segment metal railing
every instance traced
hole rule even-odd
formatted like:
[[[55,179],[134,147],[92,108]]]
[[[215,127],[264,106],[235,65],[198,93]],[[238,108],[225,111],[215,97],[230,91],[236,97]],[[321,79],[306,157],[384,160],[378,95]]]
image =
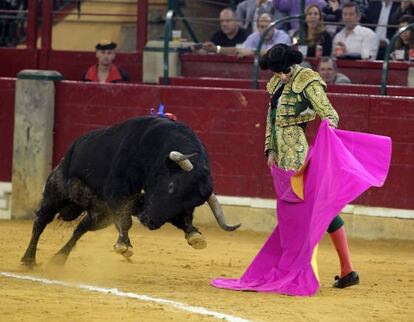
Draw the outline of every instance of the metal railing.
[[[414,29],[414,23],[407,26],[400,28],[393,36],[390,41],[390,42],[387,47],[386,50],[383,63],[382,72],[381,83],[381,87],[380,94],[383,95],[387,95],[387,90],[386,86],[387,86],[388,77],[389,61],[391,53],[393,50],[395,46],[395,44],[400,35],[404,32],[410,29]]]
[[[299,19],[303,20],[304,16],[305,15],[298,15],[294,16],[289,16],[281,18],[271,23],[261,35],[257,46],[255,51],[253,67],[253,84],[252,82],[253,89],[258,89],[259,66],[259,62],[261,50],[266,36],[272,28],[276,27],[278,24],[289,21]]]
[[[173,24],[173,18],[174,12],[173,10],[169,10],[166,15],[166,19],[164,27],[164,36],[163,57],[163,84],[168,86],[169,82],[169,41],[171,36]]]
[[[0,47],[4,46],[7,47],[14,47],[24,42],[27,36],[27,28],[29,12],[29,3],[23,1],[14,5],[12,0],[7,8],[0,9]],[[51,0],[51,5],[55,13],[59,14],[70,4],[71,0]],[[40,9],[40,3],[32,2],[36,5],[31,9],[36,10]],[[42,19],[38,19],[39,23]]]
[[[181,18],[183,23],[189,34],[191,38],[194,42],[198,42],[197,38],[188,21],[185,16],[181,10],[178,0],[168,0],[168,8],[169,12],[171,10],[173,11],[173,15],[175,13]]]
[[[168,10],[166,17],[164,26],[163,39],[163,49],[162,47],[163,55],[163,85],[169,85],[169,53],[172,52],[185,53],[191,50],[188,48],[184,48],[180,47],[176,48],[170,48],[170,41],[174,24],[174,16],[175,10]],[[159,51],[159,48],[154,48],[146,47],[147,50],[154,51]],[[194,35],[188,30],[194,42],[198,42]],[[178,19],[186,19],[182,17]]]

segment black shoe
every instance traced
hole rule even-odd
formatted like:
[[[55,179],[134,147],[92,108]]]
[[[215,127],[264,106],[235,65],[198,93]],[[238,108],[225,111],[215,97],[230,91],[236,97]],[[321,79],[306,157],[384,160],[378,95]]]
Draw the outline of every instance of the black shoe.
[[[335,282],[333,283],[333,287],[336,288],[340,288],[340,289],[355,285],[359,284],[359,282],[360,282],[358,273],[356,271],[352,271],[352,272],[341,278],[339,276],[335,276]]]

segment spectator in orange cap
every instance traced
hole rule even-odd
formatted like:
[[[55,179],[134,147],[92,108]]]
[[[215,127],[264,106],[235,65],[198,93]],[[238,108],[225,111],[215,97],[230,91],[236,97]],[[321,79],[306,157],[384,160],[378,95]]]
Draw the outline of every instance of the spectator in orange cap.
[[[96,56],[98,60],[98,63],[90,67],[82,78],[85,81],[90,82],[109,83],[113,83],[129,81],[129,77],[127,73],[121,68],[112,63],[116,56],[115,51],[117,44],[111,41],[106,40],[102,40],[95,46],[96,50]]]

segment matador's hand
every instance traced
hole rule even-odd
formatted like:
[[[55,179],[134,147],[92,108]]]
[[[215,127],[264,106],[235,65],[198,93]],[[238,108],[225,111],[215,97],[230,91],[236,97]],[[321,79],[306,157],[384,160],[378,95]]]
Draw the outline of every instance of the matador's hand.
[[[274,165],[277,165],[277,153],[275,151],[271,150],[268,153],[268,158],[267,163],[270,168]]]

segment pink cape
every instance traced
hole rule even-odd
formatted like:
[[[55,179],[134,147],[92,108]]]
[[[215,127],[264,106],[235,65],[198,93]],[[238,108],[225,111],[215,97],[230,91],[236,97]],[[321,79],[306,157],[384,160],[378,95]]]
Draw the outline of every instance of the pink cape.
[[[305,164],[303,185],[304,201],[292,189],[291,181],[294,171],[285,171],[274,166],[271,171],[277,200],[278,225],[240,279],[217,278],[211,282],[214,287],[236,290],[245,290],[265,292],[272,292],[291,295],[305,296],[314,295],[320,286],[311,265],[312,251],[323,236],[332,220],[346,205],[372,186],[380,187],[384,184],[389,168],[391,156],[391,138],[382,136],[334,129],[330,128],[327,121],[322,121],[313,145],[309,150]]]

